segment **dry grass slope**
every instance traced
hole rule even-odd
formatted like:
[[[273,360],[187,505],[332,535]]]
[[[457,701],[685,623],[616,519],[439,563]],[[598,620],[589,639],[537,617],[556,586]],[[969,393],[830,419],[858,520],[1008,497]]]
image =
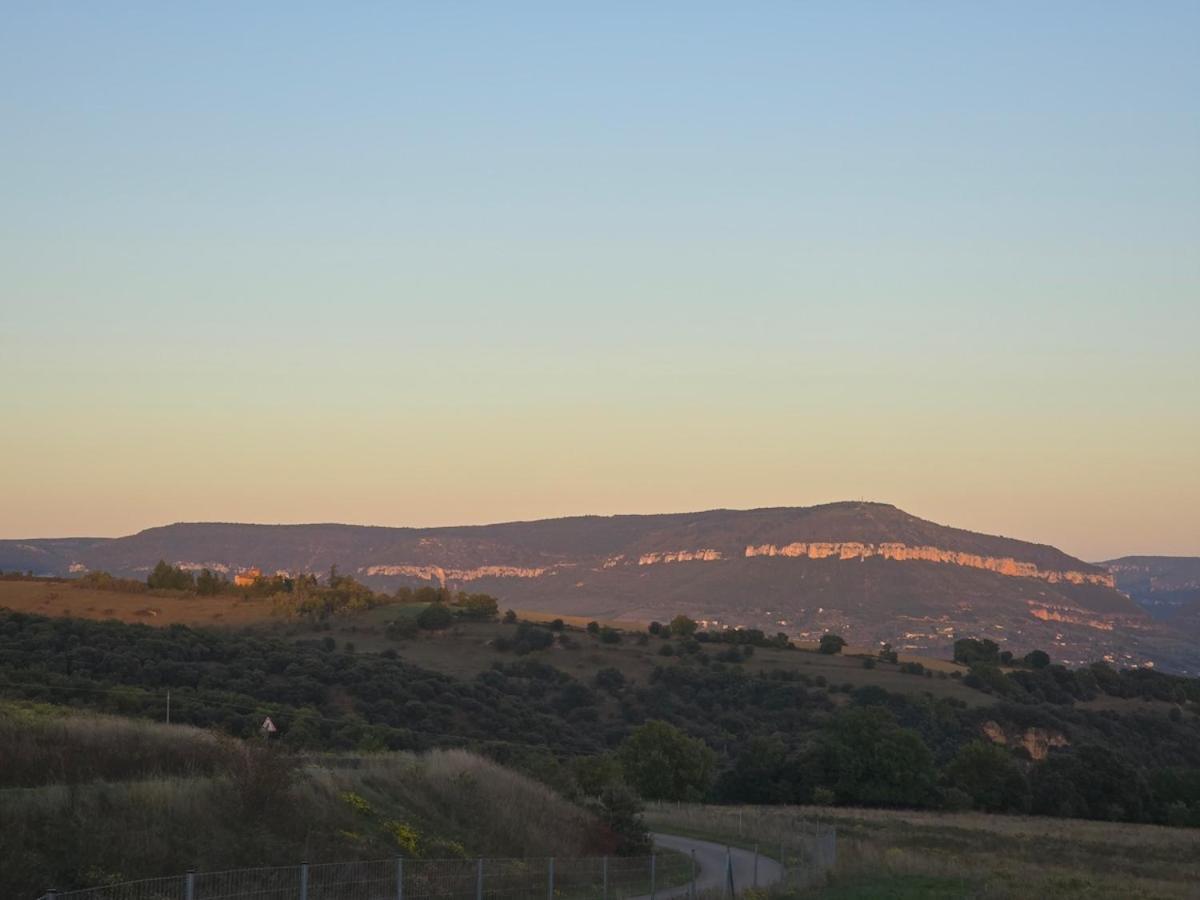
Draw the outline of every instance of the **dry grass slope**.
[[[0,897],[34,897],[50,885],[62,889],[182,872],[193,866],[202,870],[405,855],[419,857],[589,855],[608,851],[606,832],[593,816],[536,782],[465,751],[291,759],[257,744],[218,739],[194,729],[149,725],[107,717],[58,718],[25,709],[0,715],[0,769],[8,786],[0,789]],[[57,738],[66,741],[54,765],[42,779],[30,772],[31,755]],[[142,773],[121,761],[123,748],[146,765]],[[16,759],[21,765],[10,772],[6,764]],[[64,778],[47,784],[55,772]]]

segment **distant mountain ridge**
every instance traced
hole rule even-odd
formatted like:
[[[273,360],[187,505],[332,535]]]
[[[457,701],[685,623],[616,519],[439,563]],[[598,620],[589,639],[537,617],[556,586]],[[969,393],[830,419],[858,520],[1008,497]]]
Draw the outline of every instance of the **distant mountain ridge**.
[[[47,539],[0,542],[0,568],[59,574],[95,569],[141,577],[160,558],[190,567],[325,572],[333,564],[379,589],[433,583],[496,594],[508,606],[579,615],[641,619],[667,618],[680,611],[711,622],[785,631],[805,639],[836,629],[858,644],[883,640],[914,649],[941,648],[963,634],[986,634],[1017,647],[1059,645],[1060,654],[1080,660],[1108,655],[1119,661],[1138,661],[1151,618],[1114,584],[1111,569],[1081,561],[1053,547],[939,525],[883,503],[847,502],[814,506],[649,515],[587,516],[474,526],[407,528],[331,524],[255,525],[228,523],[179,523],[113,539]]]

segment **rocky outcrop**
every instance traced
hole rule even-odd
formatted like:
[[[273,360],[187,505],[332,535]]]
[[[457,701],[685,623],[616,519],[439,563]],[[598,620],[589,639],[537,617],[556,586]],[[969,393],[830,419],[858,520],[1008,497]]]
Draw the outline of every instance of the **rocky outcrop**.
[[[1050,749],[1069,746],[1069,741],[1065,735],[1060,732],[1038,727],[1030,728],[1020,731],[1007,731],[994,721],[990,720],[982,723],[981,730],[985,736],[994,743],[1007,746],[1024,748],[1032,760],[1041,761],[1047,758]]]
[[[683,550],[647,553],[639,556],[638,565],[651,565],[659,563],[665,563],[691,561],[714,561],[722,559],[722,552],[712,549],[702,549],[698,550]]]
[[[436,581],[443,586],[450,582],[467,582],[487,578],[538,578],[551,571],[543,566],[538,568],[494,565],[467,569],[448,569],[436,566],[418,565],[373,565],[359,570],[367,576],[401,576],[430,581]]]
[[[1087,572],[1071,570],[1044,570],[1034,564],[1007,557],[991,557],[928,546],[910,546],[896,541],[875,544],[855,542],[797,542],[781,546],[766,544],[745,547],[745,557],[779,557],[850,560],[879,557],[890,560],[915,560],[977,568],[1009,576],[1036,578],[1052,583],[1091,584],[1113,588],[1113,576],[1106,572]]]
[[[1052,606],[1028,601],[1030,615],[1042,621],[1079,625],[1106,631],[1114,631],[1114,621],[1107,619],[1100,619],[1082,610],[1068,607]]]

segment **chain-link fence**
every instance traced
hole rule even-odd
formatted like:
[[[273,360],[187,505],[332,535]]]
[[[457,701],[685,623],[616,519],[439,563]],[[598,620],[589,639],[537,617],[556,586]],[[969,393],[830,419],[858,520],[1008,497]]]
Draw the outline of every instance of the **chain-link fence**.
[[[180,876],[148,879],[78,890],[48,892],[40,900],[543,900],[617,900],[661,894],[663,889],[687,883],[695,874],[689,861],[653,855],[647,857],[419,860],[399,859],[232,870],[220,872],[191,872]]]

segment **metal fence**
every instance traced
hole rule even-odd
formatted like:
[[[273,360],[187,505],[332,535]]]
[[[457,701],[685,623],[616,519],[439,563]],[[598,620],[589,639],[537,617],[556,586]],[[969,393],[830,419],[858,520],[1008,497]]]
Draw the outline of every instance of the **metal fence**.
[[[776,885],[781,888],[805,888],[821,882],[837,863],[837,830],[835,826],[795,814],[786,807],[740,807],[677,803],[651,804],[644,815],[649,828],[687,834],[694,837],[753,849],[756,855],[763,855],[779,862],[783,869],[782,879]]]
[[[661,888],[686,882],[695,872],[659,870],[663,859],[657,855],[646,857],[438,860],[395,859],[189,873],[185,875],[141,880],[79,890],[50,891],[40,900],[543,900],[624,900],[661,893]]]
[[[701,879],[694,857],[676,853],[634,857],[415,860],[396,858],[380,860],[187,873],[76,890],[50,890],[39,900],[543,900],[629,900],[633,898],[698,897],[697,885],[713,879]],[[758,885],[759,857],[778,861],[784,871],[776,887],[805,887],[820,881],[836,862],[837,836],[834,827],[796,817],[762,814],[761,810],[665,804],[647,810],[647,825],[753,850],[753,876],[737,884],[731,867],[714,895],[729,898]]]

